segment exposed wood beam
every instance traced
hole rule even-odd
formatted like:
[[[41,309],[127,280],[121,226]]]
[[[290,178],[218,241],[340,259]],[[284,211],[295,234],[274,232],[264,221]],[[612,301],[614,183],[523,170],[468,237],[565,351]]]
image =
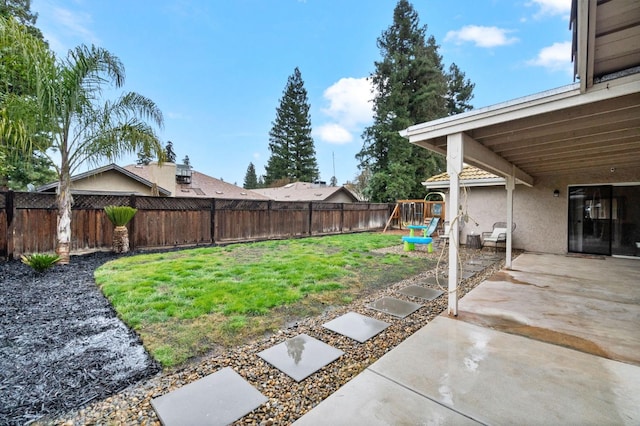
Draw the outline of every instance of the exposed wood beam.
[[[638,123],[629,128],[625,126],[621,126],[617,123],[611,123],[606,125],[598,126],[597,129],[581,129],[574,131],[569,131],[558,133],[544,137],[531,138],[525,137],[519,141],[515,141],[509,144],[502,144],[498,146],[492,146],[491,149],[500,155],[516,155],[523,152],[535,152],[547,149],[551,149],[557,146],[578,146],[582,143],[599,142],[606,140],[614,140],[629,137],[640,137],[640,119]]]
[[[478,140],[489,139],[499,141],[507,141],[514,134],[514,130],[521,131],[526,130],[530,132],[546,130],[557,131],[558,127],[562,126],[563,130],[569,128],[577,128],[597,120],[606,123],[613,116],[619,115],[625,119],[632,119],[640,116],[640,93],[636,93],[596,106],[592,105],[561,111],[555,111],[524,118],[514,122],[485,127],[468,132],[469,135]]]
[[[581,95],[579,89],[572,86],[556,92],[547,92],[518,100],[460,114],[409,127],[402,133],[413,143],[428,141],[453,134],[509,122],[549,112],[559,111],[605,101],[634,93],[640,92],[640,73],[623,77],[594,85],[593,89]]]
[[[567,153],[579,151],[588,154],[594,154],[610,147],[625,148],[630,148],[634,147],[640,150],[640,141],[636,136],[616,139],[599,140],[588,143],[575,143],[557,146],[553,148],[536,149],[537,147],[528,152],[524,151],[518,154],[510,153],[506,157],[511,162],[517,162],[518,164],[529,159],[533,159],[556,158]],[[608,144],[603,146],[603,141]]]
[[[521,170],[475,140],[462,132],[464,147],[465,161],[471,162],[482,166],[480,167],[502,177],[513,176],[520,182],[529,186],[533,186],[535,180],[531,176]]]
[[[542,155],[537,158],[520,161],[518,163],[520,167],[527,168],[535,168],[537,165],[542,166],[549,166],[560,165],[577,161],[583,163],[592,162],[594,158],[595,160],[594,164],[602,163],[602,157],[605,153],[608,159],[614,156],[627,156],[636,154],[638,151],[638,143],[636,146],[615,148],[607,147],[592,151],[581,151],[574,153],[560,156],[556,155]]]
[[[558,164],[542,164],[535,168],[535,174],[540,175],[548,173],[551,174],[563,173],[568,171],[585,170],[601,167],[608,167],[612,165],[618,166],[624,164],[632,166],[635,165],[640,165],[640,160],[636,157],[631,157],[627,154],[622,154],[620,155],[615,155],[607,156],[605,161],[601,158],[587,159],[583,161],[573,162],[566,162]]]

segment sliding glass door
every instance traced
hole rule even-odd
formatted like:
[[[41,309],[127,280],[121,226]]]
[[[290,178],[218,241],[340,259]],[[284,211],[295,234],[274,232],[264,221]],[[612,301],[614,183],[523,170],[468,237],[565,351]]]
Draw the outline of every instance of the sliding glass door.
[[[610,243],[611,229],[610,212],[611,186],[583,186],[569,188],[569,208],[570,212],[569,225],[569,252],[610,255],[611,251]]]
[[[612,198],[615,208],[612,218],[612,255],[640,256],[640,186],[636,185],[621,185],[612,187]]]
[[[593,254],[610,255],[640,256],[640,185],[599,185],[597,186],[579,186],[569,187],[569,252]]]

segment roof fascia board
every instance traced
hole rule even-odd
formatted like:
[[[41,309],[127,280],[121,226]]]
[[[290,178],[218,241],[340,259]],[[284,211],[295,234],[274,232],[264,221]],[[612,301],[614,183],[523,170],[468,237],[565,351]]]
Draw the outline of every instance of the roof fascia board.
[[[486,179],[475,179],[471,180],[469,179],[461,180],[460,183],[461,186],[470,187],[485,187],[492,186],[505,185],[507,181],[503,178],[488,178]],[[424,187],[428,189],[447,188],[450,186],[450,180],[442,181],[431,182],[427,181],[421,183]]]
[[[418,143],[422,146],[431,145],[427,140],[472,130],[478,128],[507,122],[535,115],[606,100],[632,93],[640,92],[640,72],[623,77],[596,84],[586,93],[582,94],[578,84],[565,87],[535,95],[456,115],[412,126],[401,132],[412,143]]]
[[[579,6],[587,10],[587,17],[585,21],[587,29],[587,45],[585,46],[586,58],[585,57],[586,65],[586,84],[585,91],[590,89],[593,85],[594,79],[595,49],[596,43],[596,30],[597,0],[590,0],[587,2],[579,1]],[[581,83],[581,89],[583,88],[582,81]]]
[[[114,163],[107,165],[75,175],[71,177],[71,182],[73,182],[113,170],[118,172],[149,187],[153,187],[153,182],[141,177]],[[59,182],[57,181],[52,183],[41,186],[37,188],[37,192],[41,192],[58,187]],[[170,195],[172,193],[164,188],[158,186],[158,192],[166,196]]]
[[[589,24],[588,14],[589,12],[589,1],[577,0],[577,35],[578,41],[577,52],[578,75],[581,93],[585,93],[587,88],[587,74],[588,46]]]

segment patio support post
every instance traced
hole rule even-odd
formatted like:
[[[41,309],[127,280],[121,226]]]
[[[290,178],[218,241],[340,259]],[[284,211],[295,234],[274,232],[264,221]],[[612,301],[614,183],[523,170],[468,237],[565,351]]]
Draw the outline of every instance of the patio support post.
[[[514,176],[507,176],[506,179],[507,201],[507,227],[506,252],[505,269],[511,269],[512,265],[512,240],[513,218],[513,194],[515,187],[515,180]]]
[[[450,178],[450,190],[447,210],[446,214],[450,224],[449,246],[448,275],[448,315],[457,316],[458,305],[457,284],[458,286],[459,240],[459,217],[458,219],[460,200],[460,179],[459,174],[462,170],[463,166],[464,151],[463,144],[463,133],[452,134],[447,136],[447,172]]]

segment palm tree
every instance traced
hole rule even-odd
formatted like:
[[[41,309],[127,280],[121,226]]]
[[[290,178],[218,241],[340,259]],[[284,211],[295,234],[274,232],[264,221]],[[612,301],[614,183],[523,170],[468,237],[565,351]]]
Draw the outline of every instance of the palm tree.
[[[161,111],[152,100],[133,92],[124,93],[116,100],[103,100],[103,90],[110,87],[119,88],[124,84],[125,70],[119,59],[103,48],[81,45],[69,51],[66,58],[51,61],[52,53],[35,55],[29,59],[30,70],[33,74],[36,88],[36,98],[23,99],[23,105],[32,105],[35,100],[40,120],[37,131],[31,133],[28,142],[30,147],[46,153],[54,165],[59,181],[57,192],[57,205],[58,211],[56,252],[61,258],[60,263],[69,263],[70,258],[71,216],[72,197],[70,192],[71,176],[81,166],[86,163],[97,165],[106,160],[111,163],[124,154],[142,151],[155,154],[161,163],[164,158],[163,146],[149,121],[157,127],[163,127],[163,117]],[[33,111],[33,108],[16,107],[15,111]],[[0,21],[0,31],[9,26]],[[27,123],[29,116],[23,115]]]

